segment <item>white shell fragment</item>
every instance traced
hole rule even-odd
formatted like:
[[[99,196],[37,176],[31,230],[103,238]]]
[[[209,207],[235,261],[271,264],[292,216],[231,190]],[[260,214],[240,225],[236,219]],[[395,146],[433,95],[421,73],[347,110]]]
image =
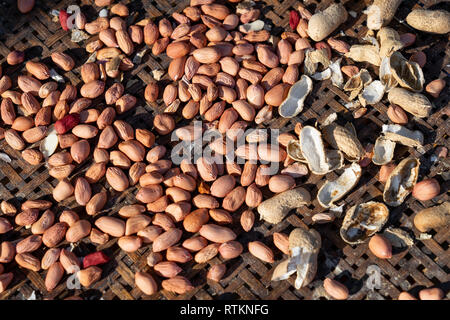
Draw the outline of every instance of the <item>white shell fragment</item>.
[[[382,60],[379,71],[379,77],[381,82],[385,87],[385,91],[388,92],[392,89],[398,85],[398,83],[393,74],[390,67],[390,61],[388,57],[386,57],[382,59]]]
[[[375,80],[365,87],[363,91],[359,96],[359,100],[364,107],[367,105],[373,105],[379,102],[380,102],[384,95],[385,91],[385,87],[380,80]]]
[[[10,162],[12,161],[8,154],[1,152],[0,153],[0,160],[8,163],[12,163]]]
[[[344,104],[345,107],[350,110],[354,110],[362,105],[360,103],[359,101],[351,101],[349,102]]]
[[[358,163],[353,163],[351,166],[344,170],[343,174],[334,181],[327,181],[319,190],[317,196],[320,205],[326,208],[332,207],[334,202],[339,200],[353,188],[358,182],[361,176],[361,168]]]
[[[353,245],[365,242],[365,241],[382,228],[387,221],[389,216],[389,209],[382,203],[371,201],[370,202],[364,203],[351,207],[347,212],[344,218],[340,231],[341,238],[346,242]]]
[[[244,24],[239,27],[239,31],[243,33],[247,33],[251,31],[258,31],[263,30],[265,25],[263,20],[256,20],[255,21],[248,23]]]
[[[137,52],[132,61],[134,65],[135,64],[140,64],[142,61],[143,56],[145,55],[149,48],[147,47],[144,48]]]
[[[337,116],[338,117],[336,112],[332,112],[334,113],[330,113],[322,122],[320,126],[321,129],[324,129],[322,128],[331,124],[337,120]]]
[[[64,78],[60,75],[52,68],[51,70],[50,68],[50,77],[54,80],[60,83],[64,83]]]
[[[332,72],[330,68],[328,68],[321,72],[317,72],[312,75],[311,74],[311,78],[317,81],[321,81],[326,80],[331,78],[332,74]]]
[[[409,247],[413,245],[414,241],[412,237],[406,231],[399,228],[388,227],[383,233],[382,235],[386,238],[388,239],[392,246],[392,247],[400,249]]]
[[[342,59],[339,59],[329,65],[329,67],[324,70],[320,72],[317,72],[310,76],[315,80],[320,81],[326,80],[331,78],[333,85],[337,87],[342,88],[342,87],[344,83],[344,78],[341,69],[340,64]]]
[[[52,125],[48,128],[47,135],[41,142],[39,148],[43,155],[45,159],[46,159],[52,155],[56,150],[58,146],[58,137],[53,125]]]
[[[295,288],[299,289],[308,285],[315,277],[317,270],[317,259],[321,244],[321,238],[319,233],[313,229],[308,230],[297,228],[292,231],[289,236],[289,259],[283,261],[276,267],[272,276],[272,281],[278,281],[288,279],[296,271],[297,275],[295,282]]]
[[[56,133],[51,134],[47,135],[47,137],[43,139],[40,145],[40,150],[45,158],[47,158],[51,156],[56,150],[58,145],[58,138]]]
[[[153,71],[152,69],[152,74],[153,78],[157,81],[161,80],[161,79],[165,73],[164,70],[158,69],[154,69]]]
[[[321,245],[321,236],[317,231],[313,229],[308,230],[297,228],[290,233],[289,238],[290,265],[292,264],[296,266],[297,276],[295,282],[295,288],[298,289],[308,285],[315,277],[317,270],[317,258]]]
[[[324,70],[330,66],[330,61],[327,54],[326,50],[324,49],[318,50],[308,49],[305,53],[304,68],[304,73],[309,76],[313,75],[317,70],[319,64],[321,64],[323,67]]]
[[[391,69],[392,74],[399,84],[401,86],[408,89],[416,92],[420,92],[423,90],[424,78],[423,72],[420,66],[416,62],[410,61],[403,57],[400,52],[394,52],[389,59],[389,65]]]
[[[102,9],[99,13],[99,17],[108,17],[108,10],[104,8],[105,9]]]
[[[301,149],[301,145],[299,140],[290,140],[287,146],[287,153],[289,157],[295,161],[303,162],[304,163],[308,163],[302,154]]]
[[[383,200],[387,205],[396,207],[402,204],[405,198],[411,193],[413,188],[417,181],[420,163],[418,159],[412,157],[408,157],[400,162],[390,175],[386,183],[383,194]]]
[[[97,51],[96,51],[92,53],[85,62],[85,64],[95,62],[97,58]]]
[[[377,165],[383,165],[389,163],[393,158],[396,143],[383,137],[384,136],[380,136],[376,141],[374,146],[373,153],[372,162]]]
[[[76,29],[72,29],[71,37],[71,41],[76,43],[81,42],[90,38],[90,37],[91,36],[82,30],[78,29],[74,28]]]
[[[396,142],[406,146],[413,147],[422,147],[424,139],[423,133],[417,130],[412,131],[403,126],[396,124],[391,124],[387,125],[382,125],[382,132],[386,138],[394,142]]]
[[[272,275],[271,281],[279,281],[288,279],[290,276],[296,272],[296,265],[292,263],[290,263],[290,259],[286,259],[280,263],[276,266]]]
[[[302,75],[299,81],[296,82],[290,89],[287,97],[281,104],[279,108],[279,113],[282,117],[286,118],[290,118],[294,117],[300,113],[303,109],[304,101],[309,93],[311,92],[313,87],[312,81],[307,75]]]
[[[403,44],[400,40],[400,37],[397,31],[388,27],[384,27],[379,30],[377,34],[377,38],[380,44],[380,55],[382,58],[391,56],[395,52],[403,48]]]
[[[180,106],[181,102],[179,99],[177,99],[170,104],[170,105],[165,108],[163,112],[166,113],[176,113]]]
[[[343,154],[337,151],[327,153],[324,147],[320,131],[313,127],[309,126],[305,126],[300,133],[300,147],[301,153],[307,162],[309,168],[314,174],[323,175],[339,167],[343,160]]]
[[[380,48],[380,44],[376,37],[375,38],[373,30],[369,30],[365,36],[363,37],[362,38],[363,41],[372,45],[376,47],[378,51]]]
[[[333,85],[341,89],[344,83],[344,78],[342,73],[340,63],[341,65],[342,58],[341,58],[330,64],[329,69],[330,69],[332,73],[331,78]]]

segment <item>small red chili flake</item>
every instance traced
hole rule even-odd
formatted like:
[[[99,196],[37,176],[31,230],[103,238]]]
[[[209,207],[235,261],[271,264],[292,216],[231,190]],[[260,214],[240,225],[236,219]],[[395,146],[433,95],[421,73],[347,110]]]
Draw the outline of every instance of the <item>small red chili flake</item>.
[[[55,122],[54,128],[58,134],[63,134],[70,130],[74,127],[79,124],[80,120],[80,118],[79,114],[75,113],[71,114],[69,114],[65,116],[61,119]]]
[[[295,10],[291,10],[290,12],[289,23],[292,30],[296,30],[296,29],[298,25],[300,20],[300,16],[298,12]]]
[[[84,257],[83,262],[83,268],[87,268],[90,266],[94,266],[106,263],[110,260],[108,256],[106,256],[106,254],[101,251],[99,251],[90,254]]]
[[[69,14],[64,10],[60,10],[59,13],[59,17],[60,23],[64,31],[70,30],[69,29],[67,25],[67,21],[69,17]]]

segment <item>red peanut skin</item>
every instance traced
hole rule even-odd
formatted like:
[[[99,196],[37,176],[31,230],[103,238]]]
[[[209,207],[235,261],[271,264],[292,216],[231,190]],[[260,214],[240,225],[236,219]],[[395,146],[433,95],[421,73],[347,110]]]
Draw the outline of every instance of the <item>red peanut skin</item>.
[[[90,266],[96,266],[100,264],[103,264],[109,261],[110,260],[108,256],[106,256],[106,254],[101,251],[99,251],[90,254],[84,257],[83,262],[83,267],[84,269],[89,267]]]
[[[77,125],[78,125],[80,121],[80,117],[79,114],[73,113],[75,114],[70,114],[65,116],[61,119],[55,122],[54,128],[58,134],[63,134],[67,132]]]

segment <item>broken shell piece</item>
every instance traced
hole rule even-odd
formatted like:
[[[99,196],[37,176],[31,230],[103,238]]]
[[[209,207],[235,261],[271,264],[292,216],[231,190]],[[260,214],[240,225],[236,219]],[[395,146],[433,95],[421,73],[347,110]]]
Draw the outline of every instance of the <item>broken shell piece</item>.
[[[157,81],[161,80],[161,79],[165,73],[164,70],[158,69],[154,69],[152,72],[152,77]]]
[[[322,175],[330,172],[330,167],[323,143],[320,131],[315,128],[311,126],[304,126],[300,132],[300,147],[301,153],[306,160],[308,164],[309,169],[315,174]]]
[[[331,75],[332,84],[337,87],[341,89],[344,83],[344,78],[342,73],[340,64],[342,59],[339,59],[337,60],[331,64],[330,63],[329,70],[330,68],[332,74]]]
[[[305,230],[300,228],[296,228],[289,234],[289,249],[290,255],[289,264],[287,269],[290,270],[295,266],[297,277],[295,281],[295,288],[299,289],[308,285],[315,277],[317,270],[317,259],[319,251],[321,247],[321,238],[319,233],[315,229]]]
[[[400,37],[397,31],[391,28],[387,27],[382,27],[379,31],[377,35],[377,39],[380,44],[380,57],[382,58],[391,56],[394,52],[403,48],[403,44],[400,40]]]
[[[11,163],[12,160],[11,159],[6,153],[0,152],[0,160],[5,161],[3,162]]]
[[[421,232],[426,232],[431,229],[435,229],[448,227],[450,224],[450,202],[446,201],[440,205],[424,209],[417,213],[414,218],[414,224],[417,229]]]
[[[386,138],[394,142],[396,142],[406,146],[413,147],[422,147],[424,139],[423,133],[417,130],[412,131],[403,126],[396,124],[391,124],[387,125],[382,125],[382,132]]]
[[[177,99],[170,104],[170,105],[165,108],[163,112],[166,113],[176,113],[180,106],[181,102],[179,99]]]
[[[252,21],[254,22],[244,24],[239,27],[239,31],[243,33],[248,33],[251,31],[258,31],[263,30],[265,25],[264,22],[265,21],[259,20]]]
[[[332,74],[332,72],[330,68],[328,68],[321,72],[317,72],[312,75],[311,78],[315,80],[320,81],[326,80],[331,78]]]
[[[281,174],[289,175],[290,176],[294,178],[299,178],[308,174],[308,170],[307,166],[298,162],[297,162],[288,166],[281,170]]]
[[[244,0],[246,1],[239,2],[236,7],[236,13],[240,15],[245,13],[247,12],[255,6],[255,2],[250,0]]]
[[[330,113],[323,121],[322,120],[319,126],[321,129],[325,126],[329,125],[337,120],[337,114],[336,112],[332,112],[334,113]]]
[[[294,273],[297,272],[297,277],[295,284],[296,290],[307,285],[314,279],[317,269],[317,256],[321,246],[321,238],[319,233],[313,229],[308,230],[297,228],[292,231],[289,236],[289,248],[290,258],[280,263],[275,269],[272,276],[272,281],[279,281],[287,279]]]
[[[86,61],[85,64],[90,63],[92,63],[96,61],[97,57],[97,51],[96,51],[91,54],[90,55]]]
[[[385,87],[385,91],[388,92],[392,89],[397,86],[398,83],[393,74],[391,71],[389,58],[385,56],[382,60],[379,71],[379,77],[382,83]]]
[[[89,35],[85,32],[79,29],[75,28],[76,29],[72,29],[71,40],[71,41],[76,43],[81,42],[90,38],[90,35]]]
[[[335,123],[332,123],[322,128],[324,138],[332,147],[341,151],[348,157],[350,161],[358,161],[365,155],[365,151],[362,145],[354,133],[346,128]]]
[[[385,87],[380,80],[375,80],[365,87],[363,91],[359,96],[359,100],[364,107],[367,105],[373,105],[379,102],[380,102],[384,95],[385,91]]]
[[[330,66],[330,61],[328,57],[328,54],[326,49],[320,49],[312,50],[314,49],[310,49],[306,51],[306,52],[304,64],[304,73],[309,76],[310,76],[316,72],[319,64],[321,64],[325,70],[327,68]]]
[[[379,50],[376,46],[370,45],[354,45],[350,47],[350,51],[349,52],[345,54],[345,56],[357,62],[366,62],[376,66],[380,66],[381,62],[381,58],[379,54]]]
[[[304,101],[309,93],[311,92],[313,87],[312,81],[307,75],[302,75],[301,79],[294,84],[290,89],[287,97],[281,104],[279,108],[279,113],[282,117],[286,118],[290,118],[294,117],[300,113],[303,109]]]
[[[300,140],[290,140],[287,146],[287,153],[289,157],[295,161],[304,162],[302,163],[307,163],[307,161],[303,156],[301,150]]]
[[[311,218],[313,222],[319,224],[323,224],[332,222],[335,218],[334,214],[332,213],[318,213],[314,215]]]
[[[378,41],[375,37],[375,34],[373,30],[368,30],[365,36],[363,38],[362,36],[362,41],[370,44],[374,46],[375,46],[378,51],[380,46]]]
[[[353,76],[348,80],[344,86],[344,91],[351,91],[351,93],[349,99],[352,100],[357,96],[364,87],[365,86],[372,82],[372,78],[369,72],[365,69],[361,69],[359,73]]]
[[[380,136],[376,141],[374,146],[373,153],[372,162],[377,165],[383,165],[389,163],[393,158],[396,143],[383,137],[384,136]]]
[[[401,86],[408,89],[418,92],[423,91],[424,77],[421,67],[415,62],[409,61],[402,56],[400,52],[394,52],[389,59],[389,65],[391,69],[392,74],[399,84]]]
[[[291,259],[286,259],[276,266],[272,275],[271,281],[279,281],[288,279],[292,274],[296,272],[296,265],[292,264],[289,264],[290,260]]]
[[[104,8],[105,9],[102,9],[99,13],[99,17],[108,17],[108,10]]]
[[[329,166],[329,172],[342,168],[344,165],[344,156],[342,152],[338,150],[325,150],[326,156],[326,160]]]
[[[361,176],[361,167],[356,163],[354,163],[344,171],[343,174],[333,181],[327,181],[319,190],[317,196],[320,205],[326,208],[332,207],[333,203],[339,200],[353,188],[358,182]]]
[[[397,166],[391,173],[388,178],[384,189],[383,196],[383,200],[387,205],[396,207],[402,204],[404,200],[412,191],[417,181],[420,163],[418,159],[412,157],[408,157],[400,162]]]
[[[431,103],[428,98],[424,95],[419,93],[415,93],[405,89],[401,88],[394,88],[388,93],[388,98],[389,102],[397,105],[401,107],[406,111],[412,114],[417,117],[421,118],[428,117],[431,113],[433,107]]]
[[[392,247],[399,249],[406,248],[411,246],[415,243],[414,242],[413,238],[405,231],[399,228],[395,228],[389,227],[381,234],[391,243]]]
[[[389,211],[385,204],[377,202],[371,201],[370,202],[364,203],[351,207],[347,212],[344,218],[340,231],[341,238],[346,242],[353,245],[365,242],[369,238],[381,229],[388,219],[389,215]]]
[[[52,155],[56,150],[58,146],[58,137],[56,131],[53,126],[50,126],[47,132],[47,136],[41,141],[40,146],[40,150],[46,159]]]
[[[64,83],[65,82],[63,77],[59,74],[53,69],[50,69],[50,77],[54,80],[60,83]]]
[[[144,48],[137,52],[132,61],[135,64],[140,64],[142,61],[142,59],[145,54],[149,48],[147,47]]]

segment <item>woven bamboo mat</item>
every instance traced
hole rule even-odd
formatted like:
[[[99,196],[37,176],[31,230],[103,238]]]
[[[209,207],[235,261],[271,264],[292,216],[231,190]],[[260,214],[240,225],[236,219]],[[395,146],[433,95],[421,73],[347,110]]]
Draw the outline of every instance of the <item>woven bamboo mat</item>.
[[[227,274],[218,284],[206,280],[206,273],[210,265],[218,263],[218,257],[205,264],[186,263],[183,267],[183,275],[190,279],[195,289],[183,295],[175,295],[163,290],[152,296],[146,296],[134,286],[134,273],[139,270],[149,271],[145,260],[152,246],[144,246],[135,253],[127,254],[119,249],[114,240],[96,248],[87,238],[73,250],[79,256],[101,249],[113,260],[103,267],[102,279],[88,289],[68,290],[66,284],[67,275],[51,293],[46,292],[44,283],[45,271],[39,273],[18,268],[15,263],[6,264],[5,269],[14,273],[14,279],[7,290],[0,295],[0,299],[28,299],[34,291],[38,298],[62,299],[76,294],[86,299],[321,299],[327,298],[321,283],[325,277],[335,278],[347,286],[350,292],[350,299],[396,299],[401,291],[415,290],[438,285],[450,298],[450,253],[449,249],[450,229],[429,231],[433,238],[426,240],[415,240],[415,244],[406,250],[395,253],[392,259],[381,260],[372,255],[365,244],[354,246],[346,245],[339,236],[340,218],[329,224],[313,225],[311,218],[313,214],[324,211],[315,200],[311,205],[289,215],[282,223],[275,225],[257,222],[251,232],[243,234],[239,224],[238,213],[233,229],[239,234],[238,239],[245,247],[248,241],[261,240],[276,252],[276,260],[280,262],[283,256],[273,245],[272,234],[279,231],[288,234],[293,228],[306,225],[319,231],[322,236],[322,248],[319,255],[319,266],[315,280],[307,287],[296,291],[293,285],[295,277],[279,282],[270,282],[272,271],[275,265],[264,263],[245,251],[240,257],[227,262]],[[447,85],[440,97],[433,101],[436,107],[434,115],[425,120],[410,121],[408,128],[421,130],[425,136],[424,154],[412,148],[397,147],[395,160],[411,155],[421,158],[420,178],[435,177],[440,181],[442,194],[430,201],[420,202],[410,196],[400,207],[391,208],[388,225],[409,230],[414,238],[419,235],[412,222],[416,212],[449,199],[446,193],[449,184],[439,174],[445,169],[429,160],[436,146],[450,147],[448,111],[449,97],[448,83],[450,52],[448,37],[417,33],[402,22],[412,7],[428,7],[437,1],[408,1],[404,0],[391,24],[400,32],[414,32],[418,35],[416,44],[404,51],[407,56],[417,50],[426,53],[428,62],[423,70],[427,82],[434,79],[447,77]],[[6,74],[14,76],[22,72],[22,67],[7,66],[5,62],[7,54],[14,49],[24,50],[28,60],[35,57],[48,62],[50,53],[55,50],[69,52],[75,59],[78,67],[64,74],[65,79],[75,85],[81,83],[80,66],[88,59],[82,43],[75,43],[70,40],[70,35],[53,22],[49,13],[51,9],[62,9],[75,2],[87,13],[88,21],[96,13],[91,0],[38,1],[32,12],[26,15],[19,15],[14,1],[5,0],[0,7],[0,59]],[[388,105],[386,100],[370,107],[364,116],[355,120],[344,104],[349,101],[347,94],[327,82],[315,83],[313,92],[306,101],[305,110],[295,119],[274,119],[268,126],[286,131],[292,130],[296,122],[313,125],[335,111],[341,120],[353,121],[363,146],[374,142],[384,124],[389,122],[386,113]],[[11,149],[2,139],[0,150],[9,154],[13,162],[0,162],[0,198],[18,205],[26,199],[52,199],[51,192],[57,181],[50,177],[44,164],[32,167],[22,160],[18,151]],[[127,73],[123,82],[128,92],[138,97],[138,107],[122,116],[136,127],[152,127],[153,113],[161,111],[162,103],[147,104],[143,98],[143,91],[153,69],[167,69],[169,61],[165,54],[157,57],[147,54],[140,65]],[[363,170],[363,176],[354,191],[336,204],[348,207],[358,203],[381,199],[384,186],[377,179],[378,167],[371,164]],[[143,0],[139,1],[125,1],[132,12],[138,12],[138,20],[146,16],[157,19],[183,9],[189,0]],[[273,25],[272,33],[278,35],[289,28],[289,12],[299,1],[289,0],[285,1],[267,0],[257,2],[261,6],[263,19]],[[347,9],[354,12],[342,27],[348,43],[356,43],[366,32],[364,10],[371,1],[344,1]],[[114,215],[123,205],[134,203],[135,188],[131,188],[122,193],[111,192],[106,207],[107,214]],[[297,185],[306,185],[314,197],[326,179],[334,179],[338,176],[334,172],[322,177],[312,175],[297,180]],[[366,283],[371,266],[378,266],[381,272],[381,287],[375,290],[369,289]],[[85,217],[72,197],[53,208],[56,214],[70,207]],[[30,232],[20,228],[0,237],[0,241],[15,239]],[[334,1],[303,1],[313,13],[315,8],[322,9]],[[441,3],[433,7],[449,9],[448,4]],[[36,252],[36,256],[41,257],[44,252]]]

